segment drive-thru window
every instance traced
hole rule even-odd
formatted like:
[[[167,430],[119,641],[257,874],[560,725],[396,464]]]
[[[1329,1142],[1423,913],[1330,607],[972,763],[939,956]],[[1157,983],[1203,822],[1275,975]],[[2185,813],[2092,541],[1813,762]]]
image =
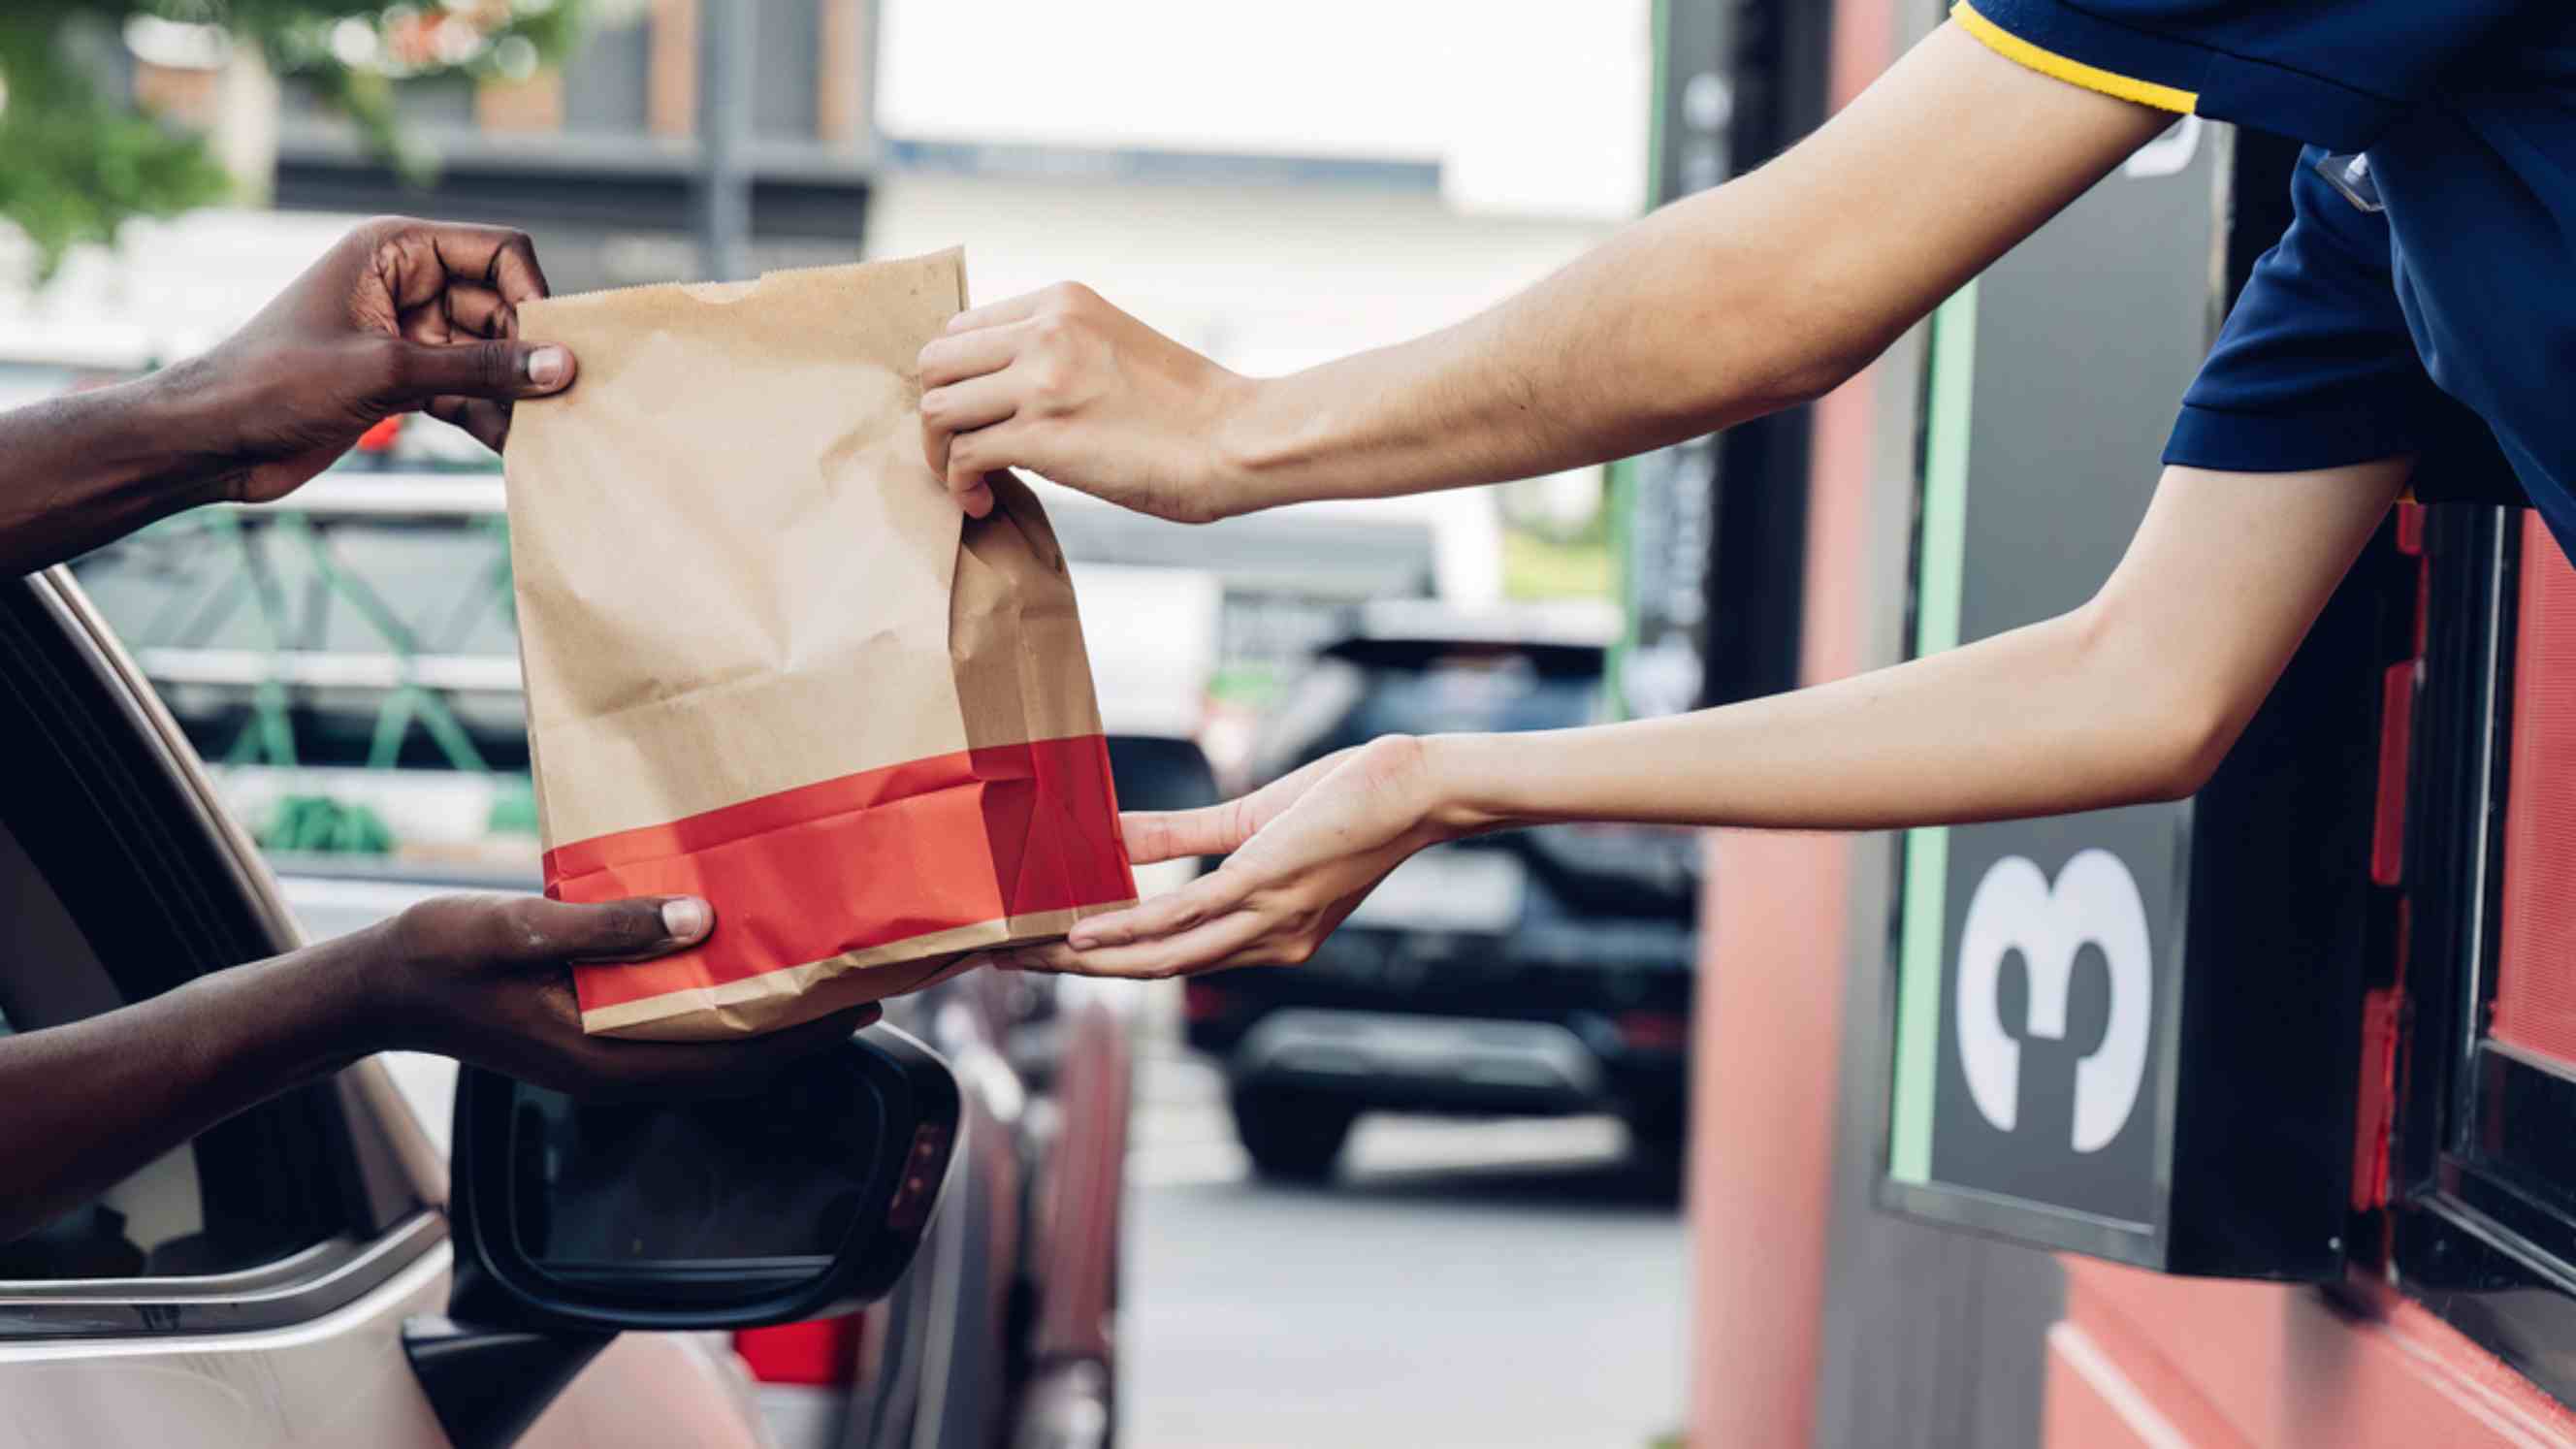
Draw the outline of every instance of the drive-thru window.
[[[1975,1445],[2576,1443],[2576,890],[2576,816],[2560,778],[2576,759],[2576,575],[2539,522],[2481,477],[2424,469],[2320,619],[2275,693],[2208,788],[2180,803],[1846,842],[1716,839],[1693,1213],[1703,1261],[1693,1432],[1706,1442]],[[1947,304],[1928,328],[1815,412],[1801,467],[1798,548],[1711,554],[1709,619],[1794,612],[1804,637],[1786,647],[1807,682],[1976,640],[2072,608],[2109,576],[2145,509],[2173,411],[2254,261],[2282,232],[2296,148],[2281,139],[2186,119]],[[1826,44],[1758,60],[1828,77],[1838,102],[1940,18],[1934,4],[1840,0]],[[1758,34],[1795,28],[1794,6],[1715,6]],[[1782,898],[1845,908],[1837,922],[1746,908]],[[1802,79],[1774,74],[1737,96],[1795,93]]]

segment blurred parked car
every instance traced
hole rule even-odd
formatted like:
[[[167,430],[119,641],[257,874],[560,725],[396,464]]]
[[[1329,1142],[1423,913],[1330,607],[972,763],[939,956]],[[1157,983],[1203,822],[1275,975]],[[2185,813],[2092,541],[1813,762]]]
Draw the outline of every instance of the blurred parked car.
[[[1434,846],[1397,869],[1302,968],[1217,972],[1185,986],[1189,1043],[1224,1062],[1236,1130],[1258,1171],[1276,1178],[1326,1178],[1359,1115],[1377,1109],[1487,1114],[1618,1113],[1643,1148],[1675,1153],[1683,1135],[1699,854],[1689,831],[1564,825]],[[1382,734],[1550,729],[1592,722],[1603,698],[1607,631],[1404,601],[1367,609],[1353,634],[1329,646],[1280,707],[1262,754],[1263,779]]]

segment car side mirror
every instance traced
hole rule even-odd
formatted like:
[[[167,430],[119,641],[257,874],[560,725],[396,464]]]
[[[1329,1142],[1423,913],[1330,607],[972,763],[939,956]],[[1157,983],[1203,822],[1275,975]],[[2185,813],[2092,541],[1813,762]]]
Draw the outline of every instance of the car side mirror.
[[[937,1202],[960,1125],[960,1093],[947,1065],[924,1044],[881,1024],[785,1070],[748,1095],[677,1102],[587,1103],[472,1067],[462,1072],[455,1106],[450,1216],[458,1263],[449,1317],[461,1323],[547,1330],[732,1329],[815,1318],[886,1295],[910,1265]]]

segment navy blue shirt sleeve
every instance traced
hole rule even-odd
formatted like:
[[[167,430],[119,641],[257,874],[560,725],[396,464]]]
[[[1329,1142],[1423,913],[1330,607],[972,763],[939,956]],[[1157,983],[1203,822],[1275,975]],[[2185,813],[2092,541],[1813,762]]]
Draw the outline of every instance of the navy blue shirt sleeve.
[[[2270,472],[2336,467],[2404,454],[2418,455],[2419,497],[2522,501],[2512,473],[2482,420],[2438,388],[2425,370],[2392,284],[2391,239],[2386,216],[2355,205],[2319,172],[2325,153],[2313,148],[2304,154],[2292,180],[2294,220],[2280,243],[2258,261],[2211,354],[2188,391],[2165,453],[2167,463],[2229,471]]]
[[[2251,126],[2340,152],[2363,151],[2389,123],[2456,71],[2472,67],[2517,14],[2564,0],[1962,0],[1951,13],[1960,26],[2006,57],[2065,80],[2160,108]]]

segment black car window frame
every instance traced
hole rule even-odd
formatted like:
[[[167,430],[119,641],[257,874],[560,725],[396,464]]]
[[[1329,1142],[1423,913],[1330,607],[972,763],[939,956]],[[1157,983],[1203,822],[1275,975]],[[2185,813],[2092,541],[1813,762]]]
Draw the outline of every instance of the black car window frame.
[[[0,818],[25,846],[127,1001],[144,999],[202,974],[275,953],[289,944],[243,883],[229,843],[193,792],[88,619],[67,576],[42,575],[0,584],[0,740],[13,759],[13,786],[0,794]],[[218,1272],[186,1277],[68,1278],[0,1282],[0,1340],[245,1329],[295,1322],[348,1301],[444,1236],[418,1203],[389,1208],[365,1179],[372,1154],[358,1142],[340,1084],[325,1080],[283,1095],[200,1134],[192,1144],[210,1231],[227,1236]]]

